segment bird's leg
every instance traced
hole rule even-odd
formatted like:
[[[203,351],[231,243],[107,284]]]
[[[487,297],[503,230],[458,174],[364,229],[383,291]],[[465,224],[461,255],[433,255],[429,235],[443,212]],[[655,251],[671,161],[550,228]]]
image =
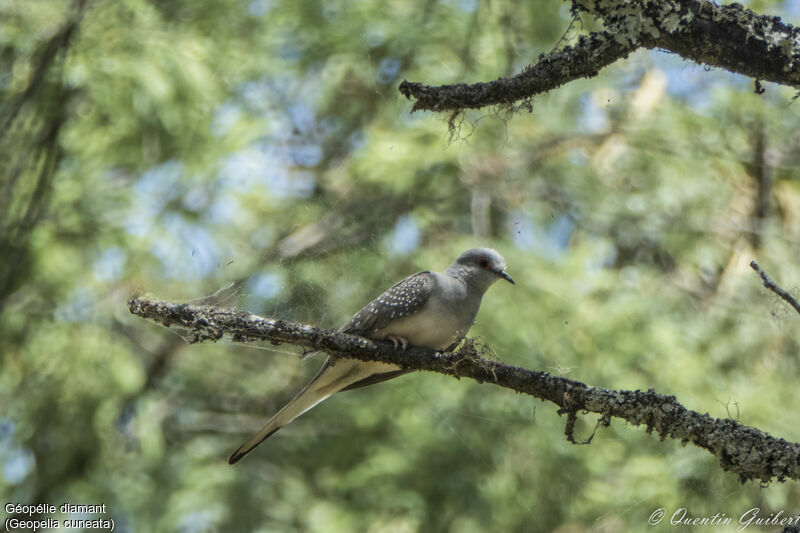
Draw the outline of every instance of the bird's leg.
[[[394,344],[394,348],[396,349],[401,346],[401,351],[405,351],[407,347],[408,343],[407,339],[398,336],[392,335],[388,335],[386,338]]]

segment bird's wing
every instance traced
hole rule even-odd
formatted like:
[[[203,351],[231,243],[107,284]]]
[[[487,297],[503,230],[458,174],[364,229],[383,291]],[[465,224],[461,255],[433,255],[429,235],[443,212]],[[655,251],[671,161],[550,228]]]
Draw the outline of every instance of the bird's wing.
[[[426,303],[436,283],[434,274],[429,271],[422,271],[407,277],[391,287],[364,307],[338,330],[342,332],[358,335],[367,336],[383,328],[393,321],[413,314],[420,310]]]
[[[398,282],[365,306],[348,321],[337,330],[341,332],[369,337],[371,333],[384,327],[393,320],[408,316],[420,310],[426,302],[435,284],[435,276],[429,271],[422,271],[409,276]],[[321,350],[313,350],[302,355],[300,359],[306,359],[318,354]]]
[[[339,329],[343,332],[366,336],[386,326],[393,320],[408,316],[420,310],[426,303],[435,285],[435,276],[429,271],[422,271],[407,277],[397,283],[364,307],[349,321]],[[411,370],[397,369],[371,375],[342,389],[342,391],[348,391],[379,383],[411,372]]]

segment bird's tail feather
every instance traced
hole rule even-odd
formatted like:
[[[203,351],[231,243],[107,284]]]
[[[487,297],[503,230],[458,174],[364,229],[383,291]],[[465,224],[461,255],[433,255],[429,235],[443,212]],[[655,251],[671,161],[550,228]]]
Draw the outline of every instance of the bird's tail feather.
[[[295,397],[244,443],[228,458],[228,463],[232,465],[240,460],[257,446],[284,426],[325,399],[353,383],[361,380],[371,373],[371,366],[354,360],[341,360],[332,365],[328,357],[316,376]]]
[[[320,387],[314,386],[330,367],[330,358],[327,358],[317,374],[299,393],[271,418],[255,433],[249,438],[234,452],[228,457],[228,462],[231,466],[240,460],[257,446],[276,432],[282,427],[332,394],[334,391],[326,395],[320,395]]]

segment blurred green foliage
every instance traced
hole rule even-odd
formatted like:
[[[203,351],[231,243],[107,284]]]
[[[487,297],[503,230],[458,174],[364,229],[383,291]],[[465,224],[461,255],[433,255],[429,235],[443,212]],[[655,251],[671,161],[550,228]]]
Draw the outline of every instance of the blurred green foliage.
[[[489,342],[503,361],[611,388],[648,389],[675,395],[688,408],[737,420],[793,442],[800,441],[799,319],[762,287],[746,264],[753,258],[789,290],[800,283],[800,132],[792,91],[768,84],[766,96],[754,95],[752,80],[700,67],[659,52],[636,53],[627,61],[534,100],[532,113],[489,110],[465,115],[450,139],[445,116],[414,113],[395,88],[403,78],[432,84],[489,80],[516,72],[555,45],[569,25],[567,5],[551,0],[533,2],[244,0],[103,1],[7,0],[0,5],[0,399],[0,499],[7,503],[106,503],[119,531],[643,531],[653,510],[687,508],[692,516],[738,516],[751,508],[798,513],[798,482],[741,485],[706,452],[614,422],[585,447],[567,444],[555,407],[495,387],[424,374],[337,396],[300,418],[234,468],[224,457],[314,374],[316,362],[300,361],[290,346],[187,345],[179,335],[127,315],[125,299],[137,290],[180,302],[210,294],[231,281],[242,284],[235,304],[252,311],[334,328],[395,280],[422,268],[443,269],[462,249],[487,244],[504,252],[517,286],[497,285],[488,293],[472,334]],[[760,0],[756,8],[798,23],[789,3]],[[578,431],[589,435],[596,417],[584,416]]]

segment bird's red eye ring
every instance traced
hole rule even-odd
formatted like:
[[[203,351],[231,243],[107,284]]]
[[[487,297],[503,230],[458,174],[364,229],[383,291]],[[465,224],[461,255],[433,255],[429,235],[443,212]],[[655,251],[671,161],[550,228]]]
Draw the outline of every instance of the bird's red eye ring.
[[[485,257],[481,257],[476,260],[477,265],[480,267],[485,269],[489,267],[489,260]]]

